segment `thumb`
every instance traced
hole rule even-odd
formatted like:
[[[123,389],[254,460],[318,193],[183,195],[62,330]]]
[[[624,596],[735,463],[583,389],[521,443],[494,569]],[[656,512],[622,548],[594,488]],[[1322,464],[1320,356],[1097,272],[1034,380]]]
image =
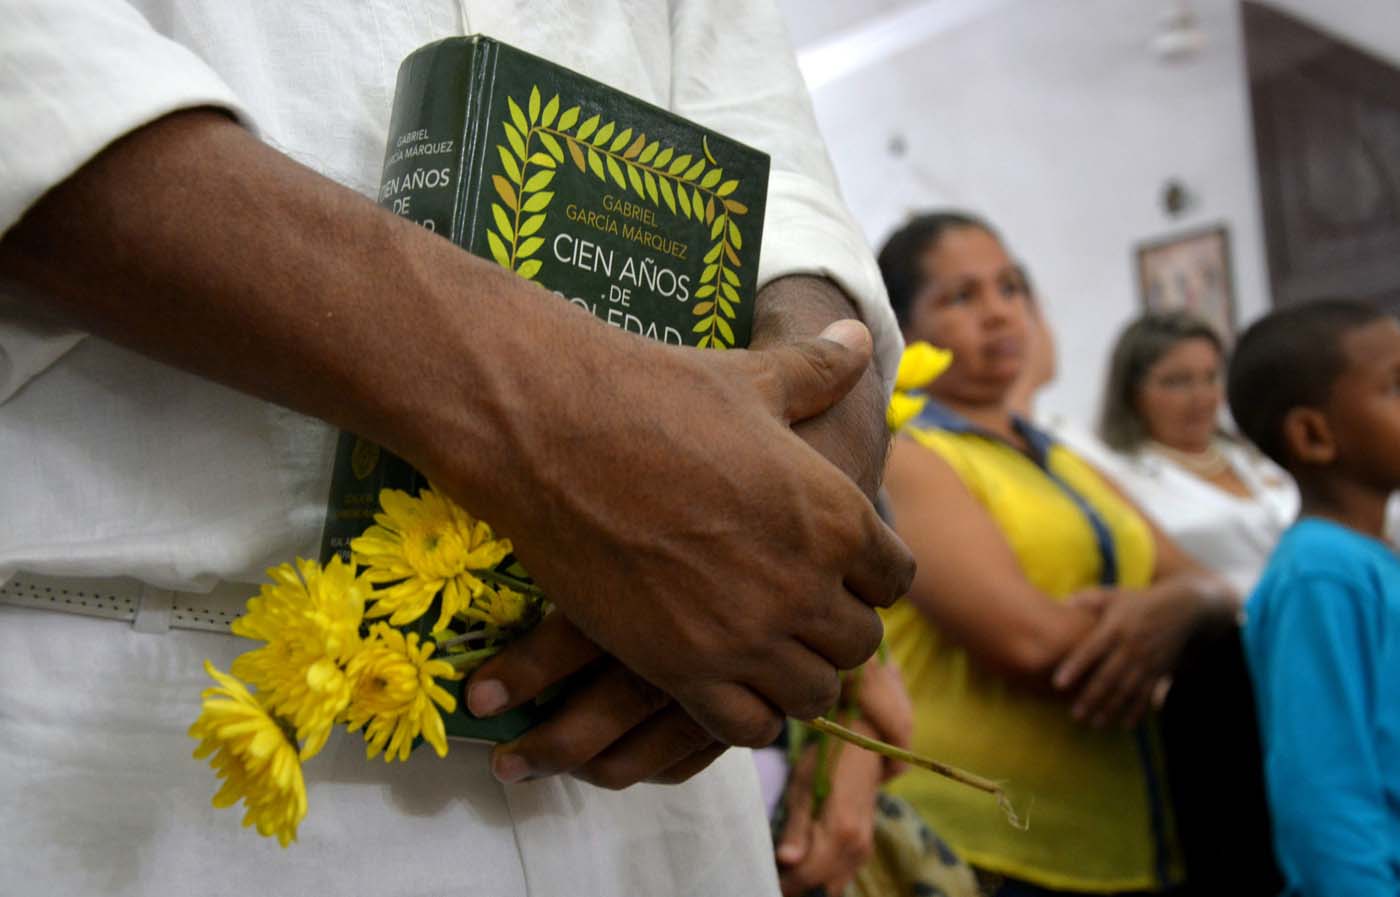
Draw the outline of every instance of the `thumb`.
[[[862,323],[853,319],[844,319],[831,324],[817,337],[762,351],[772,378],[767,395],[774,414],[790,424],[821,414],[844,398],[861,378],[872,356],[873,343],[869,332]]]

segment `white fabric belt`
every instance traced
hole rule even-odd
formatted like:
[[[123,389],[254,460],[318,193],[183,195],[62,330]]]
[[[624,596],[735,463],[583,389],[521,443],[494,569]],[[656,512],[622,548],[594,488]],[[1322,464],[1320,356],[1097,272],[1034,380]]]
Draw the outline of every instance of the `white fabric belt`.
[[[174,628],[206,631],[230,634],[230,623],[244,612],[247,599],[259,593],[258,585],[221,582],[208,594],[163,590],[130,578],[75,578],[16,573],[0,589],[0,604],[4,604],[72,613],[131,623],[135,630],[144,633],[162,633]]]

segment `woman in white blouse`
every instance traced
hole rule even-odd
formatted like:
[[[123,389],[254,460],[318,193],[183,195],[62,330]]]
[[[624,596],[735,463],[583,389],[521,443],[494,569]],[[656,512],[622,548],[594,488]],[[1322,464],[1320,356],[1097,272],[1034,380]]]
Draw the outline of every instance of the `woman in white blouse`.
[[[1297,514],[1297,493],[1288,476],[1250,446],[1223,433],[1220,424],[1226,360],[1222,341],[1207,324],[1184,312],[1150,313],[1131,323],[1120,335],[1112,356],[1099,428],[1102,445],[1080,446],[1072,434],[1066,434],[1090,459],[1101,466],[1160,527],[1202,564],[1229,579],[1243,599],[1250,592],[1279,536]]]

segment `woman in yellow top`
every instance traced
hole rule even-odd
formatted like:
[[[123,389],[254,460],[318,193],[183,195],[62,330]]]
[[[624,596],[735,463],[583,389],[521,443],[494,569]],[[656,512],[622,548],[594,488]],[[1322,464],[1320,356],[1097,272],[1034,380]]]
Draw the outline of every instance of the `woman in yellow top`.
[[[920,562],[912,594],[886,616],[887,638],[915,705],[914,750],[1003,781],[1019,810],[1029,814],[1029,831],[1012,828],[985,795],[927,774],[909,773],[892,783],[891,791],[910,800],[941,835],[981,871],[993,897],[1055,893],[1128,893],[1162,891],[1181,880],[1151,710],[1189,634],[1199,626],[1230,622],[1235,606],[1228,587],[1193,564],[1089,466],[1012,412],[1007,403],[1024,363],[1028,327],[1026,279],[989,226],[969,216],[944,213],[916,218],[888,240],[878,259],[895,309],[908,340],[924,340],[953,351],[953,364],[928,388],[932,401],[894,443],[885,481],[897,528]]]

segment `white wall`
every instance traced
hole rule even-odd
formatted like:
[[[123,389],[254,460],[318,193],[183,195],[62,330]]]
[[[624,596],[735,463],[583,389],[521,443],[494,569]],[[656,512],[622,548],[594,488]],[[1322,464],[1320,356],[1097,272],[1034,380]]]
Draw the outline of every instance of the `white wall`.
[[[1147,48],[1166,3],[1149,0],[1013,0],[988,4],[988,13],[814,90],[814,104],[846,197],[874,246],[912,211],[941,206],[962,207],[988,216],[1027,265],[1046,304],[1059,344],[1061,377],[1041,398],[1041,411],[1092,420],[1110,345],[1120,327],[1139,311],[1132,252],[1135,242],[1222,221],[1230,227],[1238,317],[1245,324],[1269,306],[1238,0],[1194,0],[1208,43],[1199,55],[1184,63],[1163,64]],[[1391,43],[1400,43],[1400,3],[1374,0],[1283,0],[1282,6],[1305,7],[1312,21],[1365,32],[1392,22]],[[1160,207],[1161,186],[1171,177],[1184,182],[1196,201],[1186,214],[1172,219]],[[811,17],[809,0],[787,0],[789,17]],[[905,145],[903,156],[892,155],[889,143],[899,137]],[[1328,15],[1328,7],[1349,11],[1347,15]]]

